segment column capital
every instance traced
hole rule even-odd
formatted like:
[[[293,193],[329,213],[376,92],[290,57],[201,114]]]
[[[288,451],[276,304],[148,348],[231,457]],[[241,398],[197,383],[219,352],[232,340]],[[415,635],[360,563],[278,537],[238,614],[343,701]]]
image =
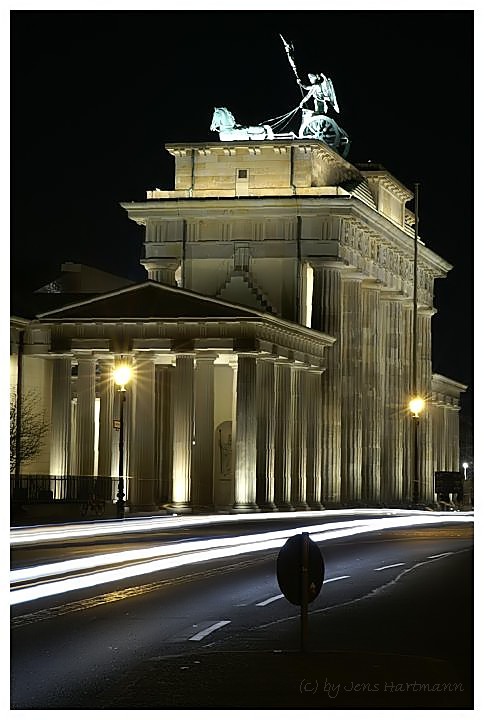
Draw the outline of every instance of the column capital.
[[[195,358],[196,364],[199,365],[203,363],[212,364],[217,360],[219,356],[218,353],[215,353],[208,351],[204,352],[196,353]]]

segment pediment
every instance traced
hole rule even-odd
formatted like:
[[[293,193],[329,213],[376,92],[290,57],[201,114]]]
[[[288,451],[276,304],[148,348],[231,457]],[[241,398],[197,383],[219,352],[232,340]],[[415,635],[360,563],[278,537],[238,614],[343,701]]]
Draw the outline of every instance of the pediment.
[[[143,283],[93,297],[87,300],[63,306],[37,316],[41,320],[130,321],[165,320],[258,318],[258,313],[231,303],[203,296],[180,288],[176,288],[151,281]]]

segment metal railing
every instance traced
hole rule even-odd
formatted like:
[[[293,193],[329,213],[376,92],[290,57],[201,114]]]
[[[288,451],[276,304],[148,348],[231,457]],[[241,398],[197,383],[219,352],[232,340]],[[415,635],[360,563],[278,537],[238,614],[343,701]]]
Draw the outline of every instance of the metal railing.
[[[99,500],[110,501],[115,500],[118,482],[117,477],[86,476],[20,475],[15,486],[15,477],[11,476],[10,494],[11,500],[26,503],[33,503],[57,501],[70,502],[84,502],[93,497]]]

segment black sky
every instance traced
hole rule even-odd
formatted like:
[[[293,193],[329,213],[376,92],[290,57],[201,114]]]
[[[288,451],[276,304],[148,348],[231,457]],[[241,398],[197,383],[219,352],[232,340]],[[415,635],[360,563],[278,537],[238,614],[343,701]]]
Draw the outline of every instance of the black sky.
[[[433,358],[434,371],[470,385],[469,401],[472,395],[473,275],[473,11],[277,11],[255,10],[65,11],[13,11],[11,17],[12,196],[11,289],[34,288],[55,277],[62,262],[69,260],[88,264],[135,279],[146,278],[139,261],[143,233],[118,205],[120,201],[144,200],[146,189],[173,187],[173,162],[163,147],[165,143],[218,140],[209,130],[214,105],[228,106],[240,124],[256,124],[292,109],[301,99],[278,33],[294,42],[299,73],[323,72],[333,79],[341,112],[340,121],[352,140],[349,162],[378,161],[409,188],[420,182],[420,235],[427,246],[455,266],[446,279],[436,281]]]

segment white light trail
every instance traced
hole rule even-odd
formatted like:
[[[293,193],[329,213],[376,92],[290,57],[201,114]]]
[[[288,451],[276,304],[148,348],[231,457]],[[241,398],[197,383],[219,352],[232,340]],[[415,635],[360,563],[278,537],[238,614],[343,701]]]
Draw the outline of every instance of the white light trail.
[[[385,510],[368,508],[364,509],[324,511],[314,511],[262,513],[252,513],[244,514],[243,519],[239,514],[200,516],[193,517],[181,516],[162,516],[135,518],[127,518],[123,520],[100,521],[89,523],[26,527],[13,527],[10,532],[10,543],[12,547],[25,544],[40,543],[117,534],[131,534],[149,531],[237,522],[251,520],[269,520],[305,518],[309,519],[328,520],[342,516],[350,516],[361,517],[365,515],[377,515],[388,517],[404,516],[418,517],[420,512],[424,517],[437,516],[449,517],[455,513],[433,513],[401,509],[389,509]],[[473,517],[473,513],[459,513],[460,516]]]
[[[186,565],[281,547],[289,537],[307,531],[313,540],[318,542],[387,529],[422,525],[470,522],[465,514],[447,516],[425,514],[423,516],[374,518],[359,522],[337,522],[263,533],[174,544],[87,557],[30,568],[24,568],[12,571],[12,582],[35,581],[42,577],[58,578],[63,573],[84,571],[98,569],[96,572],[59,579],[53,579],[46,583],[11,589],[11,605],[127,579]],[[110,565],[129,562],[133,564],[111,569],[99,569]]]

